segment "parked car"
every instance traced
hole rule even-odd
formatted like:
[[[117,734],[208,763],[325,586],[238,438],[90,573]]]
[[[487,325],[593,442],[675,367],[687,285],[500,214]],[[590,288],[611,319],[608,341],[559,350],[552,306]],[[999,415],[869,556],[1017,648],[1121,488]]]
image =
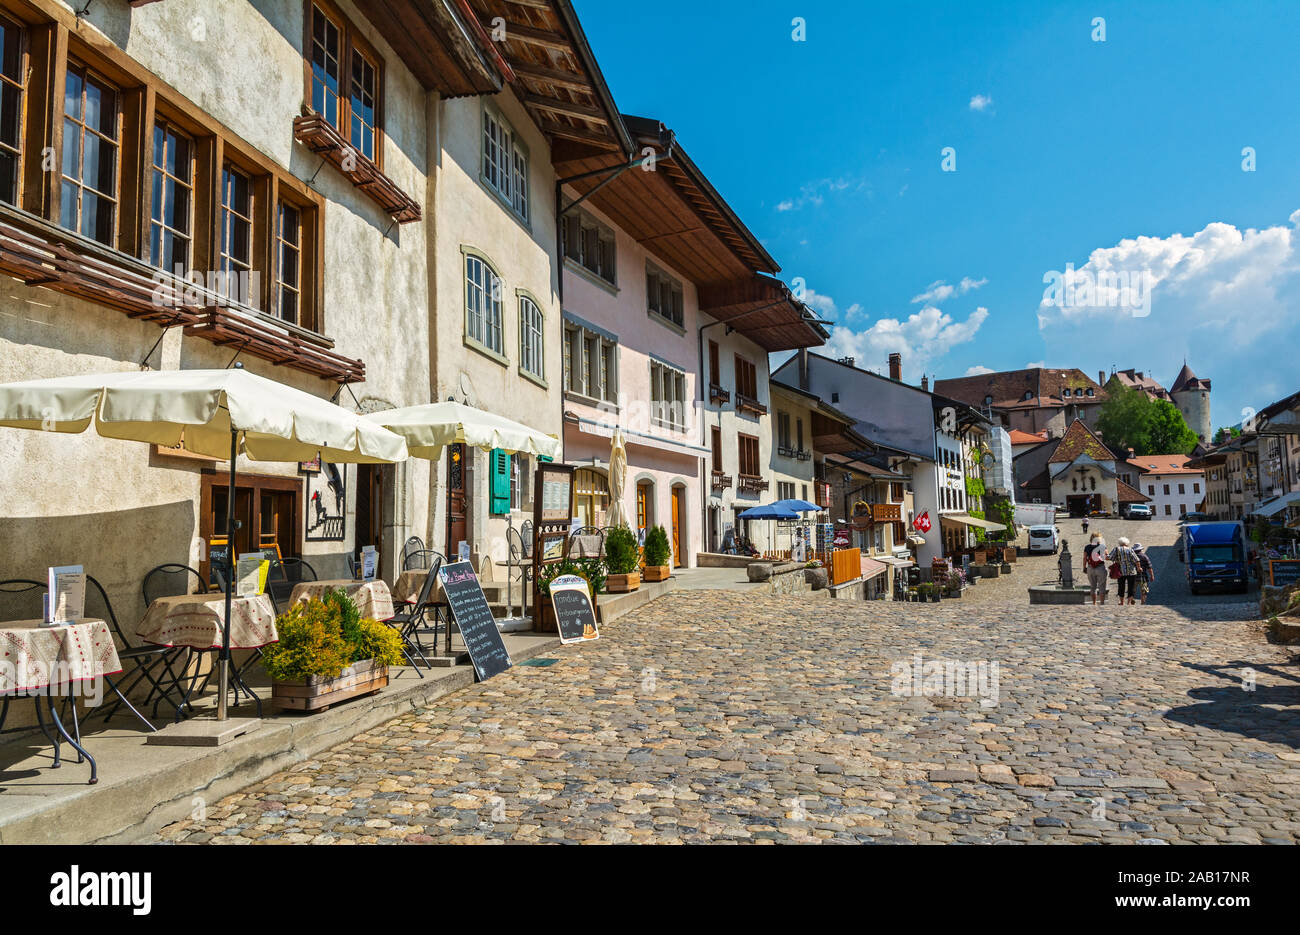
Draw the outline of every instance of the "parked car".
[[[1137,520],[1151,520],[1153,516],[1152,508],[1147,504],[1139,504],[1135,503],[1128,506],[1126,516],[1128,519]]]
[[[1054,554],[1059,550],[1060,533],[1059,528],[1053,525],[1035,525],[1028,528],[1028,549],[1030,553],[1045,552]]]
[[[1190,512],[1181,515],[1178,521],[1179,525],[1184,525],[1192,523],[1198,523],[1215,522],[1216,518],[1207,513],[1199,512]]]

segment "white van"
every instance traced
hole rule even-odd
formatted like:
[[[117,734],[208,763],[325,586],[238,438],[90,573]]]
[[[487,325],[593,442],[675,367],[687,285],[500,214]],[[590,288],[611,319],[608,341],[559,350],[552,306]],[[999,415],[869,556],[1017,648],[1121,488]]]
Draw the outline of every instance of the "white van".
[[[1028,550],[1031,554],[1038,552],[1046,552],[1054,554],[1059,550],[1060,530],[1054,525],[1035,525],[1028,528]]]

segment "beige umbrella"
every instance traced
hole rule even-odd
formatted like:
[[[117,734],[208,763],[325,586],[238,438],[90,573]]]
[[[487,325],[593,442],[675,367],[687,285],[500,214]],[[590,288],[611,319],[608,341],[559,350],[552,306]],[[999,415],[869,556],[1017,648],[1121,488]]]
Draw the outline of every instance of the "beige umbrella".
[[[625,443],[621,428],[616,426],[613,433],[609,466],[609,485],[611,505],[607,518],[607,526],[629,526],[628,519],[624,504],[624,492],[627,468],[627,455]]]
[[[559,453],[560,443],[558,438],[498,415],[453,401],[448,401],[386,410],[369,414],[366,418],[402,436],[412,456],[432,460],[439,458],[444,447],[454,443],[462,443],[486,450],[499,449],[554,458]]]
[[[309,461],[319,455],[334,463],[388,463],[407,459],[404,439],[356,414],[310,394],[238,369],[218,370],[138,371],[31,380],[0,385],[0,426],[65,433],[82,433],[93,423],[101,436],[170,446],[230,460],[226,529],[232,529],[237,455],[241,452],[254,461]],[[220,658],[218,720],[227,718],[231,593],[234,586],[233,549],[228,559],[223,645]]]

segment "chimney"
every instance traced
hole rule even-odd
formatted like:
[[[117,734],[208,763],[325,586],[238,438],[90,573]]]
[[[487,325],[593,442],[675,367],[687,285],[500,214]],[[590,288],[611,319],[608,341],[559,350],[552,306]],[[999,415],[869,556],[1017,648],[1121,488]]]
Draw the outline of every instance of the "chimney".
[[[1135,458],[1135,451],[1133,447],[1129,447],[1127,450],[1127,456],[1129,460]]]
[[[901,353],[894,352],[888,356],[889,378],[896,382],[901,382]]]
[[[809,361],[807,348],[800,348],[798,351],[798,362],[797,366],[798,378],[798,388],[806,392],[809,391]]]
[[[1104,370],[1099,370],[1098,374],[1098,385],[1104,387],[1106,383],[1105,372]]]
[[[924,391],[928,392],[929,388],[929,377],[923,374],[921,379],[920,388]]]

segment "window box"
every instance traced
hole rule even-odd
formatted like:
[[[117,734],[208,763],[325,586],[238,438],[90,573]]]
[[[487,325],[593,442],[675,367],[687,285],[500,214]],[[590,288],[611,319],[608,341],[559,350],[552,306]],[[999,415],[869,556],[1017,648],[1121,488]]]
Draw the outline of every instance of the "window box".
[[[757,399],[737,392],[736,397],[736,411],[747,412],[757,416],[765,415],[768,411],[767,407],[763,406]]]
[[[717,471],[713,471],[711,475],[711,488],[715,490],[729,488],[733,482],[733,476]]]
[[[321,155],[334,165],[350,182],[373,200],[400,224],[419,221],[422,217],[420,203],[399,189],[395,183],[379,169],[375,163],[363,155],[344,138],[339,131],[319,114],[307,113],[294,119],[294,137],[314,153]]]
[[[709,388],[709,399],[711,404],[725,405],[730,402],[731,398],[730,392],[722,387],[715,383],[710,383]]]
[[[769,482],[760,476],[741,474],[739,477],[739,490],[743,492],[759,492],[766,491],[770,486]]]

